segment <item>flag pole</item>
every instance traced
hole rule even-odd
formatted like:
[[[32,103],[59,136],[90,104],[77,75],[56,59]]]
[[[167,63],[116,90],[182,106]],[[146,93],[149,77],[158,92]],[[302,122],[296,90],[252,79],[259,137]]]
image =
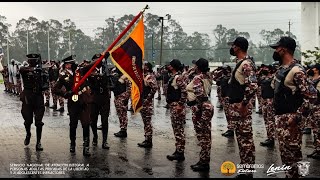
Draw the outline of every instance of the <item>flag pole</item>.
[[[135,17],[130,23],[121,33],[114,41],[102,54],[99,58],[89,70],[81,79],[77,85],[73,88],[73,92],[76,92],[79,87],[83,84],[86,79],[100,62],[101,62],[104,57],[105,53],[106,53],[111,50],[129,30],[138,19],[144,12],[147,9],[149,9],[149,7],[147,4],[146,6],[143,10],[139,12],[139,14],[135,16]]]

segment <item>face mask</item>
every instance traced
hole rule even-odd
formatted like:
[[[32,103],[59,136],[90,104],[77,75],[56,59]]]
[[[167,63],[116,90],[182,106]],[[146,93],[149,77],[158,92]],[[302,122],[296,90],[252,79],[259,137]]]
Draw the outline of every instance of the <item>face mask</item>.
[[[310,70],[307,72],[308,76],[314,76],[315,72],[312,70]]]
[[[236,56],[234,49],[231,47],[230,50],[230,55],[235,56]]]
[[[279,61],[280,64],[282,64],[281,61],[282,63],[282,59],[279,53],[279,52],[274,51],[276,52],[273,53],[273,57],[274,61]]]
[[[269,71],[268,73],[268,70],[263,70],[260,72],[264,75],[268,75]]]

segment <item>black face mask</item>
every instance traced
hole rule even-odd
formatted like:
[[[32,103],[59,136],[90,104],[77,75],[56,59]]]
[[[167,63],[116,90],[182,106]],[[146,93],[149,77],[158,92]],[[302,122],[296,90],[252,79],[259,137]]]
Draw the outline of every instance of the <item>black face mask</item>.
[[[269,71],[267,70],[261,70],[262,75],[268,75]]]
[[[273,57],[274,61],[279,61],[280,64],[282,64],[281,61],[282,63],[282,59],[279,53],[279,52],[274,51],[276,52],[273,53]]]
[[[309,70],[307,73],[308,76],[314,76],[315,72],[313,70]]]
[[[235,56],[236,56],[234,49],[231,47],[230,50],[230,55]]]

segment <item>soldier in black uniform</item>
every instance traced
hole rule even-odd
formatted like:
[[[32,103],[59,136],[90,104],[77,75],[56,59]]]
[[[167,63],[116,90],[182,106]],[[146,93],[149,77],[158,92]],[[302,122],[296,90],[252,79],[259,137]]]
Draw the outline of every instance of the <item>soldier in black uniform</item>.
[[[99,113],[101,115],[102,131],[102,148],[105,149],[109,149],[108,142],[107,144],[108,126],[108,120],[110,109],[110,86],[107,75],[109,73],[104,73],[102,72],[102,68],[104,68],[104,71],[108,71],[107,67],[101,67],[101,63],[100,63],[91,74],[88,78],[93,96],[94,101],[91,105],[91,127],[93,134],[93,143],[92,141],[93,146],[97,146],[98,137],[97,130],[97,125]],[[92,61],[94,61],[100,58],[101,54],[96,54],[92,57]],[[92,66],[94,62],[89,65],[90,68]]]
[[[78,123],[78,120],[80,120],[82,125],[83,131],[83,156],[90,156],[89,150],[90,138],[90,121],[91,123],[90,114],[90,105],[93,100],[91,95],[90,88],[86,80],[79,88],[78,95],[73,92],[72,90],[75,85],[75,81],[77,81],[78,75],[82,75],[89,69],[85,68],[79,69],[77,64],[75,62],[75,54],[62,60],[64,63],[64,68],[65,70],[61,72],[60,76],[55,85],[53,89],[54,94],[62,96],[68,100],[67,104],[70,120],[70,138],[71,142],[70,147],[70,152],[73,153],[75,152],[76,140],[76,131]],[[63,91],[62,89],[63,85],[67,91]]]
[[[41,143],[42,127],[44,124],[42,121],[45,109],[44,105],[43,88],[41,73],[42,69],[40,68],[38,63],[41,63],[41,58],[40,54],[29,54],[27,55],[29,66],[26,67],[22,66],[20,68],[20,72],[22,76],[24,84],[24,89],[20,95],[20,99],[22,102],[22,107],[21,112],[23,117],[25,121],[24,123],[26,131],[26,137],[24,143],[26,145],[30,144],[31,132],[31,125],[33,122],[33,117],[35,117],[36,134],[37,136],[36,151],[42,151],[43,149]]]

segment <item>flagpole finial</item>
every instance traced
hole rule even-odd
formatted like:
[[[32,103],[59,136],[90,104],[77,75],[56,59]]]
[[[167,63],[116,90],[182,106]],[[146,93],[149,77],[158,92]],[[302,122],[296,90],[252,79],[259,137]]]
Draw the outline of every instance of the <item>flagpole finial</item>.
[[[149,7],[150,6],[146,5],[142,12],[143,12],[147,9],[149,9]]]

